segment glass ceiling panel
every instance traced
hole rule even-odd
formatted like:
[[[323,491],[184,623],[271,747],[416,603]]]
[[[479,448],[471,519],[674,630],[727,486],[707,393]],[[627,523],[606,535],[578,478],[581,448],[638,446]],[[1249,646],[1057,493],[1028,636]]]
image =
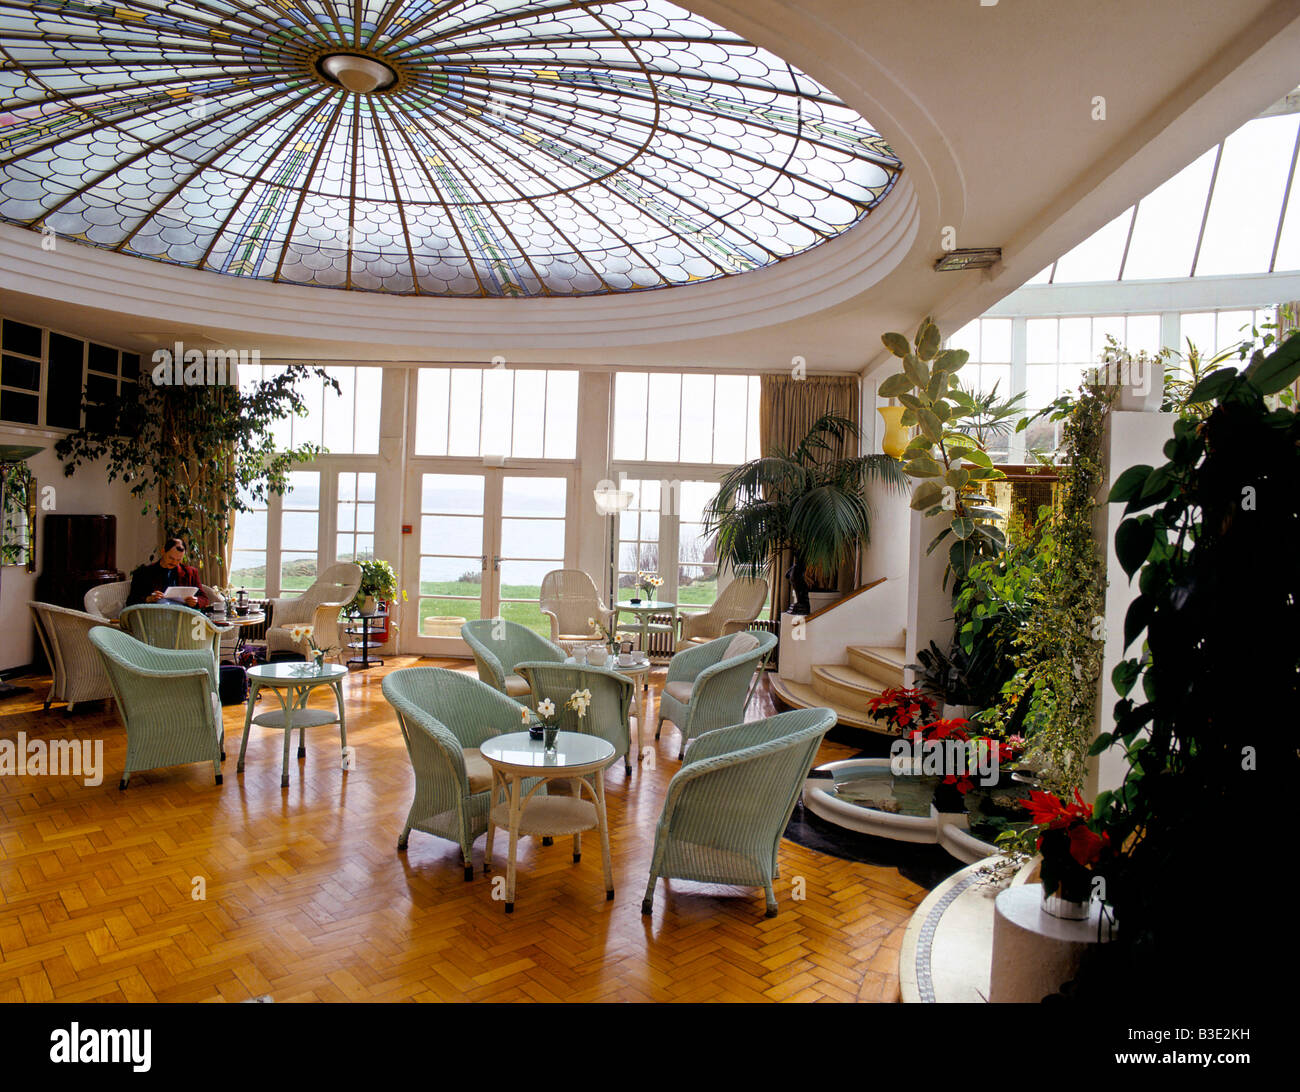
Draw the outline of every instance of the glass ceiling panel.
[[[389,293],[465,296],[552,296],[630,291],[708,280],[769,265],[831,239],[860,221],[888,194],[903,168],[875,129],[809,76],[713,23],[660,0],[361,0],[0,0],[0,45],[14,64],[0,76],[0,218],[106,248],[230,275]]]
[[[1054,279],[1054,283],[1118,280],[1124,248],[1133,214],[1131,207],[1059,259]]]
[[[1261,273],[1269,270],[1300,117],[1295,114],[1254,119],[1225,140],[1196,268],[1196,276]]]
[[[1124,280],[1190,277],[1191,270],[1218,148],[1213,148],[1153,191],[1139,203],[1123,274]]]

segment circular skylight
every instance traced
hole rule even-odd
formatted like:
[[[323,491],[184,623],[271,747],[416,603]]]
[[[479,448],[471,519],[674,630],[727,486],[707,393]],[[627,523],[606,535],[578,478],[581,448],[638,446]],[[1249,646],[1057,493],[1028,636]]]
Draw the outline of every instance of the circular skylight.
[[[537,0],[0,0],[0,218],[112,250],[234,276],[347,289],[439,296],[562,296],[650,289],[742,273],[788,258],[848,230],[886,196],[902,167],[875,129],[816,81],[723,28],[661,0]]]

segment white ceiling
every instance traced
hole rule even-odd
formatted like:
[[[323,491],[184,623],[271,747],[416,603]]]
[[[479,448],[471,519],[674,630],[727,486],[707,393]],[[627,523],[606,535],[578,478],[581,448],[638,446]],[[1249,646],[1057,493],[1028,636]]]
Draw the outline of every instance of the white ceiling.
[[[468,301],[396,298],[246,282],[101,252],[63,241],[53,253],[41,250],[37,234],[0,228],[0,310],[9,315],[142,350],[173,340],[260,350],[264,359],[487,361],[499,354],[516,363],[586,363],[779,369],[799,355],[813,372],[862,370],[881,360],[880,332],[911,328],[928,312],[948,331],[983,311],[1232,130],[1296,86],[1300,53],[1300,1],[1218,0],[1000,0],[987,6],[978,0],[683,0],[687,7],[777,52],[821,81],[880,129],[903,159],[906,180],[880,209],[846,236],[772,268],[718,282],[617,298]],[[1003,264],[988,272],[935,273],[942,229],[951,226],[958,246],[1002,246]],[[1096,96],[1105,97],[1105,120],[1094,120]]]

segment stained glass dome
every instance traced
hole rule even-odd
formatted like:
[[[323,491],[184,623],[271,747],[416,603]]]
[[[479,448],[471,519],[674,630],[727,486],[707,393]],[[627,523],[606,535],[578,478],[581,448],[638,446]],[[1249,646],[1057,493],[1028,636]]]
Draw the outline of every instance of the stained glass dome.
[[[119,252],[239,277],[355,290],[454,297],[568,296],[645,290],[739,274],[788,258],[849,230],[885,198],[902,171],[899,159],[873,127],[812,78],[727,30],[662,0],[106,0],[0,0],[0,219]]]

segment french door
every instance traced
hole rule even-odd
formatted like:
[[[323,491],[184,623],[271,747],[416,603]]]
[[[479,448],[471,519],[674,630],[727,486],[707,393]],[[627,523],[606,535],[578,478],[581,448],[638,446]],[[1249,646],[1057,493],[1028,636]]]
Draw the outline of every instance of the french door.
[[[402,650],[427,655],[465,655],[468,651],[460,636],[460,626],[467,620],[499,617],[526,625],[549,637],[549,621],[540,611],[538,599],[542,577],[575,555],[569,518],[572,500],[569,476],[552,469],[449,468],[440,460],[413,460],[405,511],[418,514],[410,535],[405,536],[403,572],[409,604],[410,632],[403,635]]]

